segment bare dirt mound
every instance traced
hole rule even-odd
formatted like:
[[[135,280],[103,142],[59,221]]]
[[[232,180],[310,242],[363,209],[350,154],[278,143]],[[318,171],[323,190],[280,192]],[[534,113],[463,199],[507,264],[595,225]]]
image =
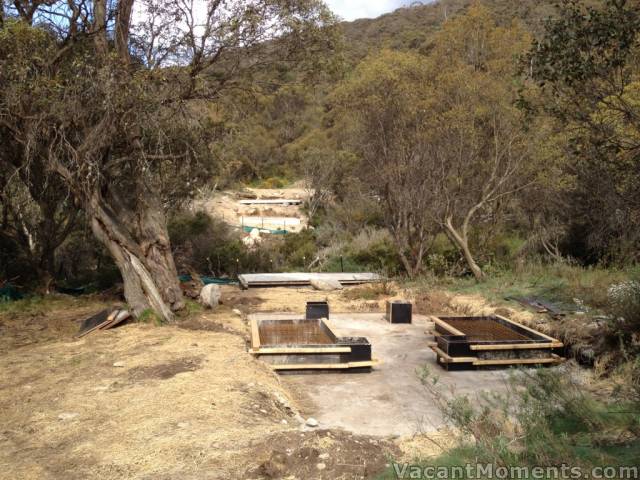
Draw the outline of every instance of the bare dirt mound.
[[[251,444],[273,434],[299,426],[294,411],[276,375],[246,353],[244,338],[232,333],[134,324],[77,339],[67,338],[9,349],[0,358],[0,459],[2,478],[39,479],[132,478],[242,478],[236,472],[244,471],[252,460],[243,456]],[[236,315],[210,314],[218,324],[231,325],[238,321]]]
[[[177,359],[164,363],[156,365],[132,368],[128,372],[128,376],[132,381],[149,380],[165,380],[173,377],[181,373],[188,372],[192,372],[200,368],[203,360],[203,355],[196,357],[186,357]]]
[[[286,432],[273,435],[253,448],[253,455],[259,466],[248,469],[243,478],[250,479],[278,479],[283,478],[348,480],[374,478],[388,467],[388,458],[399,455],[399,450],[393,443],[373,437],[359,436],[340,430],[322,430],[315,432]]]

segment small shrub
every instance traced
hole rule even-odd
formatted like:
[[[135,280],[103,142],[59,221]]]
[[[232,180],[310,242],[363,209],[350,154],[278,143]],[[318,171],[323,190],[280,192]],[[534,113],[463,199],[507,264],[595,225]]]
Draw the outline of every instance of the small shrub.
[[[619,321],[625,330],[636,332],[640,331],[640,281],[634,280],[611,285],[608,290],[609,310]]]
[[[426,268],[431,272],[437,276],[443,276],[447,274],[450,270],[450,265],[445,256],[439,253],[432,253],[428,254],[425,262]]]
[[[329,272],[362,272],[368,270],[367,266],[359,263],[355,260],[349,256],[343,256],[337,255],[329,258],[323,266],[323,270]]]
[[[238,272],[250,272],[260,270],[266,270],[270,268],[271,252],[268,248],[250,249],[242,243],[242,234],[221,220],[214,218],[203,212],[183,212],[173,217],[169,223],[169,232],[175,259],[178,270],[183,273],[194,272],[216,276],[234,276]]]
[[[306,269],[309,264],[314,260],[317,254],[317,249],[314,231],[310,229],[306,229],[298,233],[291,233],[284,236],[283,242],[279,249],[279,254],[281,258],[281,263],[284,268],[301,268]]]
[[[465,395],[452,397],[441,390],[438,376],[425,367],[418,375],[451,425],[461,433],[458,446],[443,455],[442,464],[448,464],[448,459],[455,458],[459,465],[467,463],[486,463],[503,466],[523,466],[571,464],[584,467],[592,466],[596,463],[622,465],[627,462],[628,452],[637,451],[640,446],[638,435],[640,424],[636,411],[638,405],[622,400],[606,403],[585,392],[580,385],[572,383],[566,373],[545,369],[521,371],[512,377],[508,392],[469,396]],[[440,458],[434,461],[440,466]]]
[[[402,271],[401,263],[390,235],[386,230],[369,227],[362,230],[356,235],[341,245],[340,255],[336,255],[329,260],[330,267],[326,267],[331,271],[340,271],[340,256],[342,256],[345,271],[365,271],[384,272],[385,276],[394,276]]]

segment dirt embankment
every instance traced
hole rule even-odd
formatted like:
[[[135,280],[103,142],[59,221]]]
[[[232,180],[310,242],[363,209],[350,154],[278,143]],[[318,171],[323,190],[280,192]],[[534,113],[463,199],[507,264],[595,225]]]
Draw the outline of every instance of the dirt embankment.
[[[303,426],[296,406],[276,374],[246,352],[247,329],[243,319],[232,312],[230,308],[256,302],[250,300],[228,301],[217,311],[164,327],[133,323],[75,340],[76,323],[101,305],[78,306],[32,315],[0,315],[6,334],[0,338],[0,424],[0,479],[109,478],[145,479],[170,478],[181,479],[278,478],[367,478],[384,468],[388,458],[399,454],[393,442],[336,431],[316,431]]]

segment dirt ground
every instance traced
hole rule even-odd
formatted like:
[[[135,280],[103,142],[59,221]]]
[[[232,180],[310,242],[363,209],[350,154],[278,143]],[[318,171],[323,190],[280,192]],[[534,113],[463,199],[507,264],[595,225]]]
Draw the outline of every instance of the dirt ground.
[[[234,286],[222,286],[223,300],[246,313],[253,312],[268,312],[305,313],[306,301],[320,301],[325,300],[330,303],[330,313],[367,312],[385,311],[386,300],[406,299],[413,302],[416,298],[414,294],[397,288],[390,287],[394,295],[379,295],[377,299],[363,298],[352,298],[348,293],[356,289],[365,289],[369,287],[362,286],[348,287],[343,290],[324,292],[317,291],[309,287],[294,288],[290,287],[278,287],[257,289],[241,290]],[[438,313],[448,313],[443,304]]]
[[[145,324],[130,324],[75,339],[79,322],[109,302],[70,299],[54,310],[0,315],[2,334],[0,341],[0,478],[12,479],[105,478],[167,479],[292,478],[367,478],[384,469],[389,458],[401,455],[398,446],[389,440],[337,430],[311,430],[304,425],[297,406],[278,376],[246,352],[247,330],[245,321],[231,309],[256,307],[252,295],[234,299],[235,288],[225,292],[225,304],[216,311],[180,321],[175,325],[159,327]]]
[[[45,308],[16,313],[0,313],[0,478],[5,479],[257,479],[261,478],[330,479],[374,478],[393,459],[414,459],[437,455],[450,437],[446,432],[417,428],[419,415],[430,416],[434,407],[420,394],[414,370],[417,363],[433,361],[423,342],[427,326],[417,322],[413,331],[389,330],[377,315],[365,316],[360,324],[350,324],[346,312],[383,312],[385,297],[361,299],[341,291],[324,293],[302,288],[279,288],[242,291],[235,287],[223,287],[223,305],[215,311],[197,314],[167,327],[132,323],[77,339],[78,322],[112,302],[98,298],[64,299]],[[345,398],[335,395],[336,391],[353,392],[350,375],[280,377],[247,353],[247,314],[259,312],[304,313],[305,301],[327,299],[346,333],[366,330],[374,344],[374,356],[386,357],[378,372],[359,375],[373,389],[368,394]],[[407,297],[416,302],[417,313],[447,313],[453,308],[472,309],[438,293],[414,295],[399,290],[393,298]],[[365,414],[348,419],[345,403],[366,413],[369,404],[382,416],[385,410],[395,413],[383,428],[370,422]],[[309,415],[316,415],[321,425],[315,430],[303,424]],[[377,378],[384,384],[383,391],[374,390]],[[332,394],[334,403],[319,401]],[[418,343],[406,349],[406,341]]]

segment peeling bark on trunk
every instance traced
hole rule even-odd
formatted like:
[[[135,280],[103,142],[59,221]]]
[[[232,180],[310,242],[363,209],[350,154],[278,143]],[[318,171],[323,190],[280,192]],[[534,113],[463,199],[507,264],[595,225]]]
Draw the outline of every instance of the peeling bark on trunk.
[[[92,229],[95,235],[109,250],[122,276],[124,287],[125,298],[136,316],[148,309],[152,309],[165,321],[172,321],[174,317],[173,312],[184,308],[184,302],[178,279],[177,272],[171,251],[164,215],[161,210],[153,208],[147,205],[144,214],[137,216],[136,235],[132,233],[133,228],[111,211],[100,199],[94,198],[91,202],[90,215]]]

